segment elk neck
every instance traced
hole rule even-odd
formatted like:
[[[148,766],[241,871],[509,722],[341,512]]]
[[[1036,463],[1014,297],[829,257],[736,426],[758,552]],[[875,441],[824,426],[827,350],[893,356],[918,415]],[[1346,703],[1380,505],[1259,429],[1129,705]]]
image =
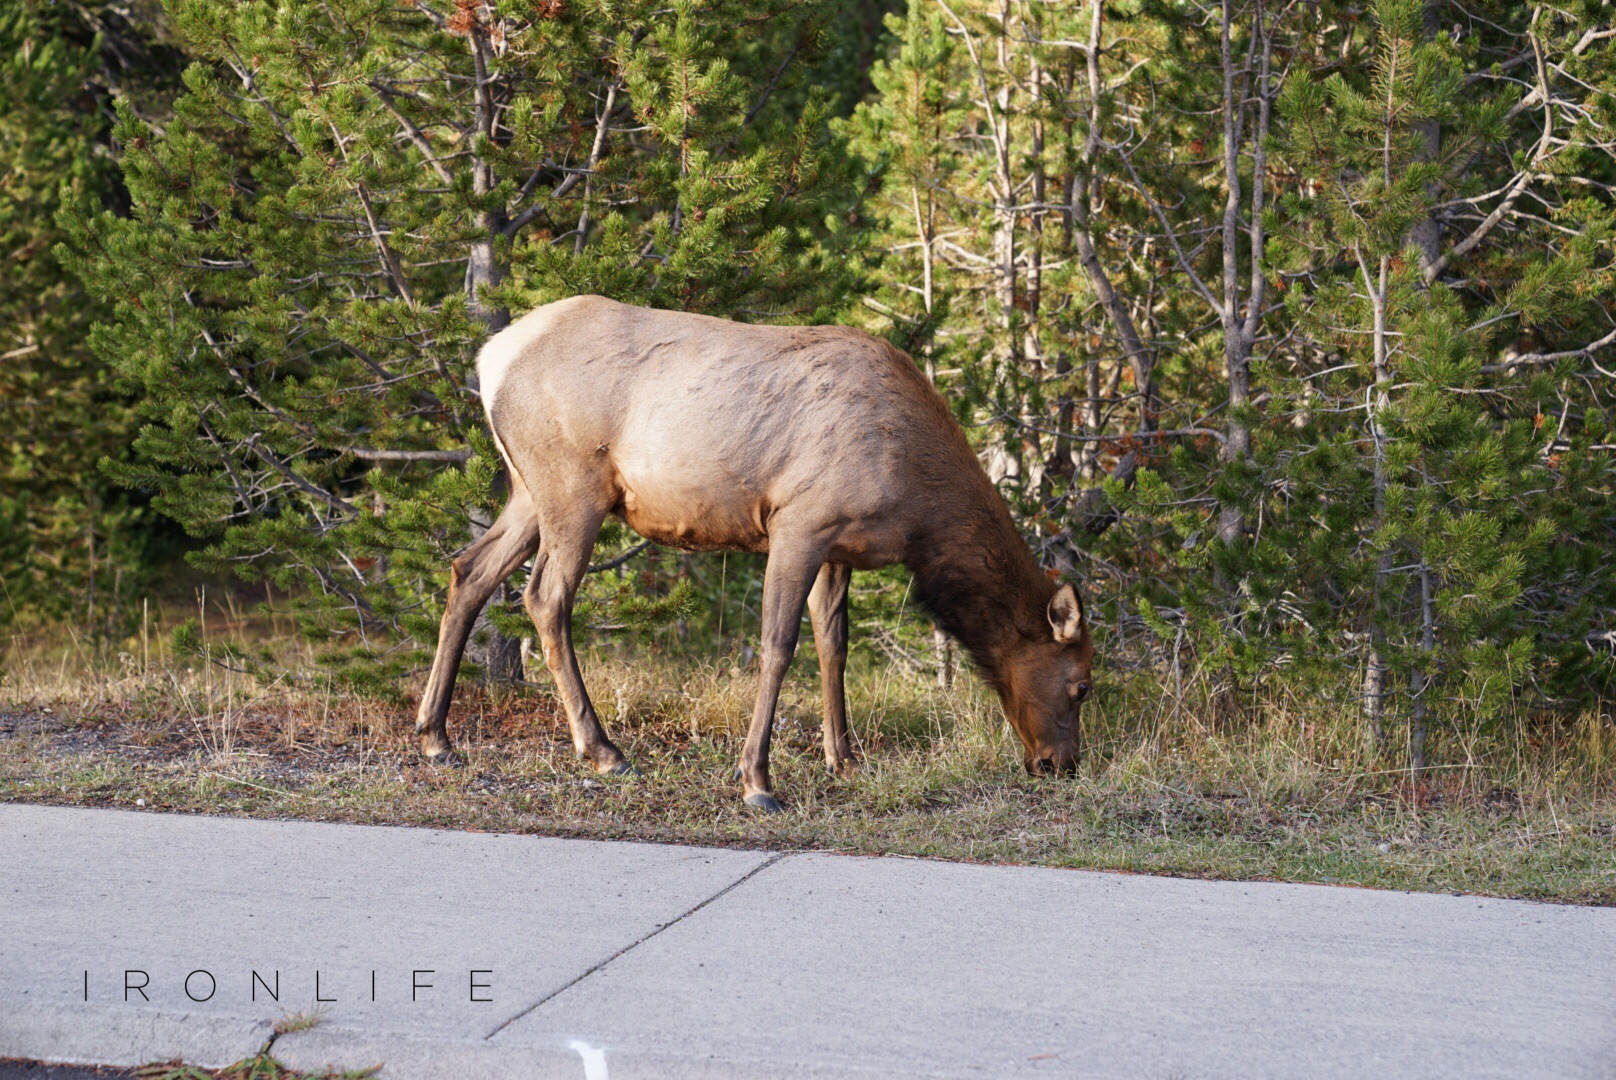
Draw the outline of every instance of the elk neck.
[[[913,574],[919,603],[933,615],[940,627],[964,646],[988,682],[1003,690],[1004,662],[1023,645],[1049,637],[1046,608],[1055,590],[1016,529],[1003,502],[984,474],[961,478],[936,503],[910,544],[906,564]]]

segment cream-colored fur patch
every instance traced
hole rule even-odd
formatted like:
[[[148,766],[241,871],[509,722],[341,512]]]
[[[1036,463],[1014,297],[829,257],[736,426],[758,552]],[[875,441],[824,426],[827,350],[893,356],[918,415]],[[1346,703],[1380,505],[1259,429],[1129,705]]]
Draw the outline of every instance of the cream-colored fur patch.
[[[493,421],[493,408],[510,368],[527,350],[547,326],[546,307],[541,307],[527,314],[488,340],[479,352],[477,362],[480,395],[494,440],[508,467],[515,469],[510,456]]]

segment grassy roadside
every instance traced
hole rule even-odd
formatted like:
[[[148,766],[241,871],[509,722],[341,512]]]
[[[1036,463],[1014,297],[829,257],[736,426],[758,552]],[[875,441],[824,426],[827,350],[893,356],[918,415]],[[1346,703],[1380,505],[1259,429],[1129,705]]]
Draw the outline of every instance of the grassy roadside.
[[[289,1068],[272,1056],[272,1039],[257,1054],[217,1069],[187,1064],[180,1060],[153,1063],[133,1068],[66,1065],[24,1059],[0,1058],[0,1077],[4,1080],[363,1080],[374,1075],[382,1066],[359,1070],[329,1070],[316,1074]]]
[[[266,1047],[256,1055],[220,1069],[209,1069],[177,1062],[157,1063],[138,1068],[131,1074],[138,1080],[365,1080],[376,1072],[380,1065],[369,1069],[344,1071],[330,1070],[316,1075],[288,1068],[271,1055],[270,1046]]]
[[[451,731],[470,762],[452,771],[422,765],[415,753],[407,708],[272,685],[167,659],[85,677],[78,665],[9,665],[0,692],[0,800],[755,847],[763,846],[1102,869],[1230,879],[1266,879],[1474,893],[1575,903],[1616,904],[1616,792],[1602,754],[1615,743],[1604,719],[1587,719],[1536,745],[1493,746],[1482,731],[1450,736],[1441,760],[1468,762],[1435,770],[1419,784],[1382,765],[1340,708],[1265,701],[1220,727],[1203,722],[1207,702],[1140,700],[1138,683],[1115,684],[1085,717],[1088,754],[1078,780],[1030,779],[994,703],[968,678],[949,692],[887,666],[859,666],[849,684],[863,767],[851,778],[828,776],[819,759],[817,686],[810,664],[798,664],[784,695],[774,752],[776,784],[789,812],[768,818],[747,811],[729,779],[754,683],[740,666],[604,651],[591,656],[586,672],[605,723],[641,770],[634,778],[599,779],[577,765],[556,700],[541,688],[490,696],[476,687],[463,690],[451,716]]]

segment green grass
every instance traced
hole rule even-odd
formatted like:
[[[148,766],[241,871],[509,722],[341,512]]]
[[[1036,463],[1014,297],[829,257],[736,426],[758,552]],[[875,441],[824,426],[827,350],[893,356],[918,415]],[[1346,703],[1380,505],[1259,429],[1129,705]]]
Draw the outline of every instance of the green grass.
[[[497,694],[464,688],[451,715],[451,733],[469,761],[459,770],[427,767],[416,756],[407,707],[295,690],[160,658],[93,675],[94,666],[10,661],[0,698],[0,800],[622,839],[900,855],[1233,879],[1262,879],[1476,893],[1577,903],[1616,904],[1616,734],[1606,716],[1446,731],[1434,742],[1435,767],[1416,784],[1366,736],[1354,711],[1324,701],[1252,700],[1233,717],[1210,706],[1210,692],[1192,679],[1180,701],[1148,672],[1107,680],[1085,719],[1086,761],[1076,780],[1030,778],[995,703],[969,677],[943,692],[927,677],[868,662],[855,665],[849,689],[862,764],[851,778],[829,776],[820,761],[817,689],[810,651],[792,669],[774,739],[773,776],[788,812],[768,818],[744,808],[731,778],[754,681],[740,666],[605,649],[590,657],[585,672],[603,720],[640,772],[622,779],[598,778],[575,761],[556,700],[543,688]]]

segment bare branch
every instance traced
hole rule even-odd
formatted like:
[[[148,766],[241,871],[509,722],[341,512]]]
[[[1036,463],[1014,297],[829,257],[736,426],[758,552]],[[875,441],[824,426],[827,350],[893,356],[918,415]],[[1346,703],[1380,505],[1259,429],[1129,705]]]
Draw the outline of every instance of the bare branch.
[[[1616,345],[1616,329],[1601,338],[1577,349],[1546,353],[1525,354],[1511,359],[1501,364],[1483,366],[1480,370],[1485,373],[1499,373],[1508,372],[1518,367],[1550,365],[1564,360],[1591,357],[1599,350]]]
[[[372,80],[370,84],[377,92],[384,105],[399,123],[407,135],[422,154],[427,163],[445,184],[452,184],[453,180],[452,175],[446,166],[435,155],[429,142],[422,131],[402,113],[397,106],[394,96],[388,88],[378,80]]]
[[[246,441],[245,447],[276,471],[294,486],[332,508],[347,515],[358,516],[358,510],[350,503],[317,486],[300,475],[259,443],[259,436],[255,434]]]
[[[349,448],[344,451],[359,459],[371,461],[433,461],[459,463],[470,460],[473,455],[470,450],[389,450],[358,448]]]
[[[364,185],[359,184],[357,190],[371,234],[384,268],[399,297],[412,307],[417,305],[404,277],[401,267],[395,255],[387,244],[376,219],[368,192]]]
[[[614,569],[626,563],[644,551],[652,545],[651,541],[645,540],[619,555],[600,563],[590,565],[587,569],[586,573],[596,573]]]
[[[1495,227],[1510,211],[1533,177],[1539,166],[1549,156],[1553,126],[1553,107],[1546,107],[1544,111],[1544,130],[1528,166],[1519,174],[1498,206],[1464,239],[1426,268],[1424,275],[1426,282],[1432,282],[1456,259],[1461,258],[1482,243]],[[1540,84],[1544,99],[1548,98],[1546,73],[1544,72],[1541,51],[1535,35],[1530,36],[1537,60]]]

